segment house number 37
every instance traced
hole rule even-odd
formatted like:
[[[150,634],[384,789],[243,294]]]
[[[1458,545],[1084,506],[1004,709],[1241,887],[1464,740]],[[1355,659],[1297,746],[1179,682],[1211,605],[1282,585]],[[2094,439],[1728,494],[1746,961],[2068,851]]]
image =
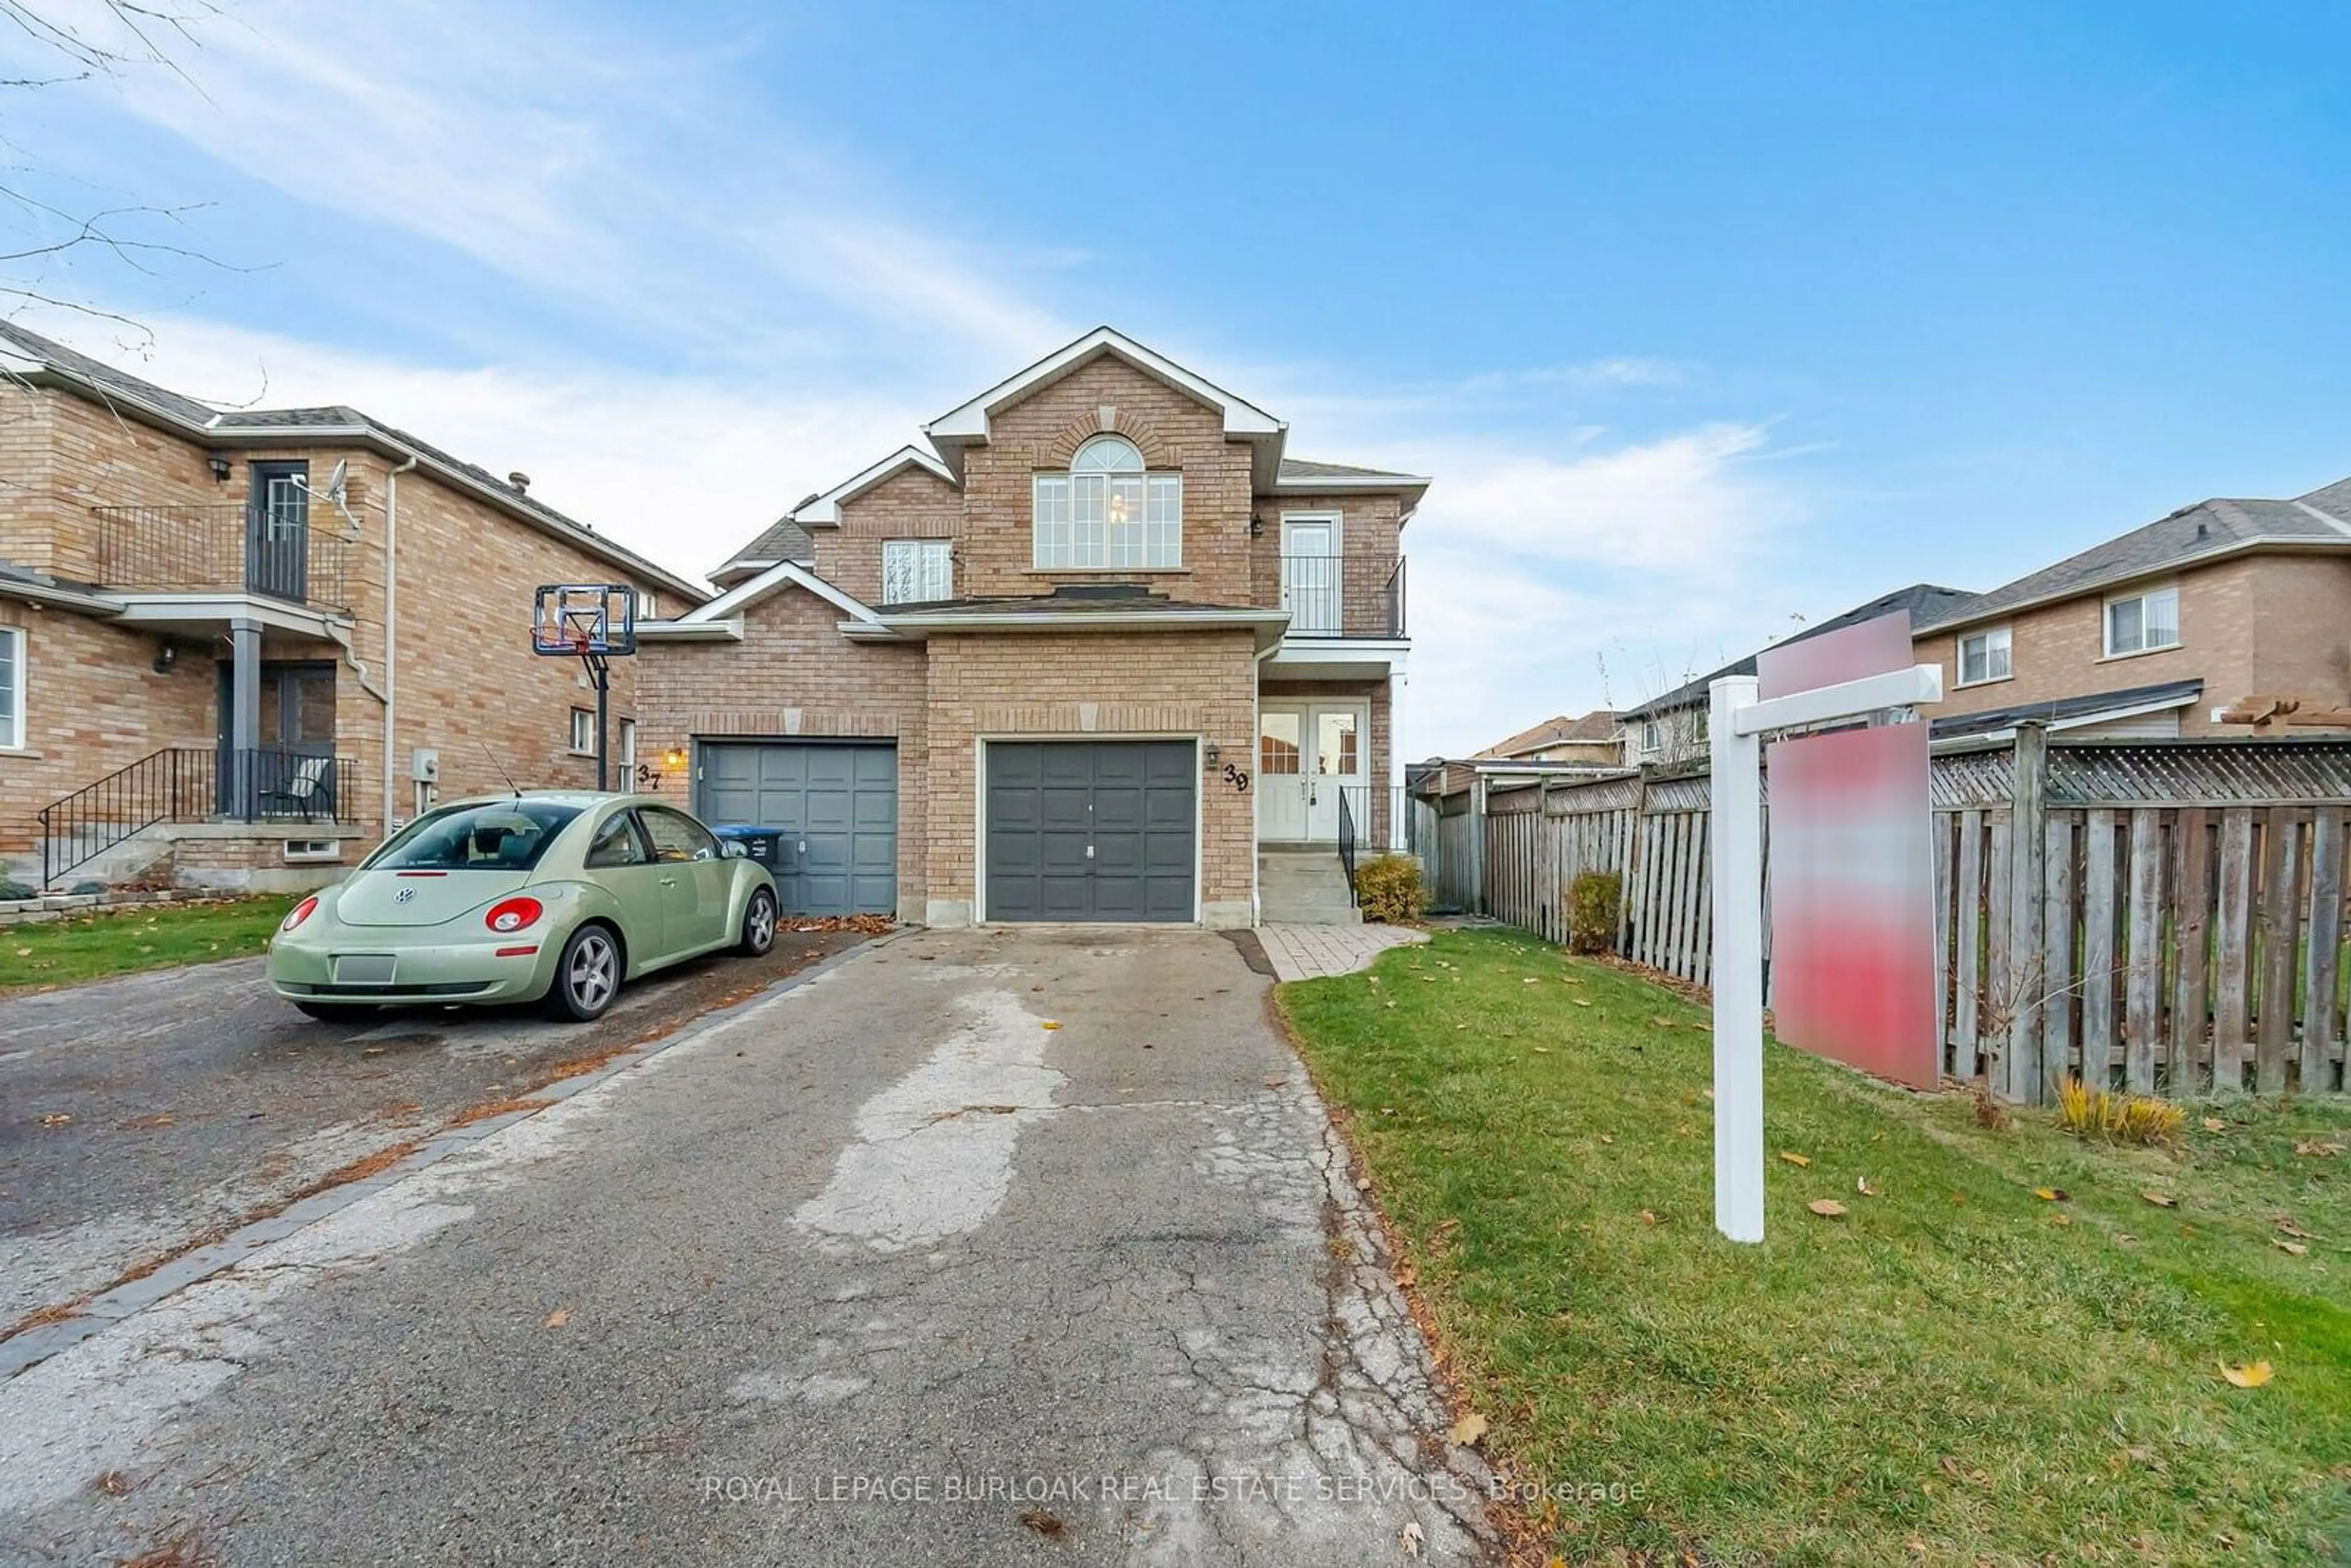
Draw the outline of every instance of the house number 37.
[[[1250,781],[1249,773],[1228,763],[1223,769],[1222,776],[1238,792],[1245,792],[1249,789]]]

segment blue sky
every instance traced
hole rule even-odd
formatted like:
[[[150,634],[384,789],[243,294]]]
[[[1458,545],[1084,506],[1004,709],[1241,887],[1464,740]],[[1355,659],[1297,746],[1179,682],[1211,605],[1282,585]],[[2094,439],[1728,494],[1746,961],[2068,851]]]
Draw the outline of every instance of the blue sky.
[[[203,204],[155,233],[254,271],[157,257],[152,277],[83,254],[52,266],[42,285],[136,315],[156,337],[43,312],[34,323],[212,399],[354,402],[498,470],[526,468],[547,498],[681,569],[705,570],[785,506],[912,437],[914,425],[1097,321],[1109,321],[1290,420],[1294,455],[1422,467],[1439,481],[1408,532],[1416,645],[1405,750],[1467,750],[1551,713],[1632,701],[1800,624],[1916,580],[1982,589],[2206,495],[2292,495],[2350,473],[2351,109],[2332,64],[2351,57],[2351,12],[2337,7],[1734,5],[1482,7],[671,5],[656,7],[378,0],[364,8],[229,0],[170,72],[152,66],[14,97],[6,134],[57,206]]]

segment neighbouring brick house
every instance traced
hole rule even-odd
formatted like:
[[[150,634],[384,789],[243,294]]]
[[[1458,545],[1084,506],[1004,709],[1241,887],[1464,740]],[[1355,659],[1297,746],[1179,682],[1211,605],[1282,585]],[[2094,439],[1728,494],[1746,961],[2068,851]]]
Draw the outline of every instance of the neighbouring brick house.
[[[423,801],[498,787],[503,768],[524,785],[593,785],[592,695],[574,661],[534,658],[529,635],[533,588],[557,580],[626,584],[654,612],[674,615],[702,601],[707,591],[629,552],[492,475],[347,407],[223,412],[116,371],[16,326],[0,323],[0,867],[30,883],[47,866],[54,881],[119,878],[169,866],[183,882],[283,888],[323,882]],[[611,685],[616,752],[626,752],[633,716],[635,669],[617,659]]]
[[[1556,716],[1474,755],[1479,760],[1583,764],[1597,769],[1622,766],[1625,747],[1624,729],[1615,712],[1601,708],[1573,718],[1566,716]]]
[[[643,628],[638,696],[646,754],[682,758],[693,803],[706,818],[787,829],[779,881],[788,906],[811,913],[871,911],[941,925],[1006,920],[1155,920],[1234,926],[1270,918],[1352,918],[1337,846],[1390,843],[1398,816],[1392,736],[1407,653],[1400,533],[1427,488],[1425,477],[1289,457],[1282,421],[1105,327],[931,422],[925,438],[799,504],[712,575],[726,591],[684,615]]]
[[[1916,656],[1943,667],[1946,700],[1929,709],[1938,736],[2001,733],[2028,717],[2081,735],[2144,737],[2247,734],[2216,716],[2241,699],[2260,695],[2295,699],[2314,709],[2351,707],[2351,478],[2293,499],[2208,499],[1914,622]]]

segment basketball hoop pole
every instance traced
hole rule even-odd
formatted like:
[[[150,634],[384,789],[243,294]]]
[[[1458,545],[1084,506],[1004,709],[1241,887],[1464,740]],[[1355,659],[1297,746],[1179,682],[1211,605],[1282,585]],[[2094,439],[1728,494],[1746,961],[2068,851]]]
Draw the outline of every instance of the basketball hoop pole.
[[[597,789],[601,793],[609,790],[609,748],[608,722],[609,702],[609,662],[604,656],[584,647],[580,656],[592,677],[596,697],[597,762],[598,775]]]

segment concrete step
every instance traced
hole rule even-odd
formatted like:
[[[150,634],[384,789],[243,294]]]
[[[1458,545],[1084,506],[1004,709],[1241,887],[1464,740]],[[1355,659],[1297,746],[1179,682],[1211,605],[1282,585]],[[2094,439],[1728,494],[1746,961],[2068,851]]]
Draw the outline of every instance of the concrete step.
[[[1259,854],[1259,896],[1260,919],[1269,924],[1355,925],[1362,919],[1350,895],[1347,879],[1333,845],[1261,848]]]

